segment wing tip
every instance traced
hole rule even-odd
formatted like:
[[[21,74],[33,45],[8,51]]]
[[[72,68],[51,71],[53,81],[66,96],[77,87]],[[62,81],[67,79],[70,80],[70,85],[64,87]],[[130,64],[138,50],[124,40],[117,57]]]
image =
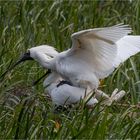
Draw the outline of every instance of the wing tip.
[[[117,24],[111,27],[114,27],[118,29],[120,29],[124,31],[124,29],[127,33],[128,34],[132,32],[133,31],[129,24],[128,24],[121,23]]]

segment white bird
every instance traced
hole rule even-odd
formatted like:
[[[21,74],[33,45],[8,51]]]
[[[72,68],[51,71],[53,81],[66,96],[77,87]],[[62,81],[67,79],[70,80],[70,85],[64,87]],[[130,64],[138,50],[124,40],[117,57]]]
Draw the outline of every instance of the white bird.
[[[103,28],[91,29],[85,30],[72,34],[71,39],[72,37],[72,45],[71,49],[68,50],[60,53],[57,53],[54,49],[49,46],[43,45],[38,47],[34,47],[28,50],[30,53],[30,57],[34,59],[40,63],[44,68],[50,69],[56,72],[68,81],[70,81],[74,86],[93,89],[97,89],[99,85],[99,79],[102,79],[106,77],[113,72],[114,68],[118,67],[119,64],[123,62],[132,55],[137,54],[140,50],[140,36],[135,36],[129,35],[127,34],[131,32],[131,28],[130,28],[126,25],[124,25],[120,24],[115,26]]]
[[[49,75],[45,80],[44,79],[43,85],[45,89],[45,92],[49,94],[53,103],[54,104],[59,106],[59,105],[61,106],[74,104],[80,102],[81,100],[85,102],[88,107],[95,107],[93,106],[99,102],[97,101],[101,101],[102,99],[102,104],[111,106],[110,105],[115,101],[118,102],[125,94],[125,92],[123,90],[119,92],[118,93],[118,89],[115,89],[110,97],[106,94],[103,92],[97,89],[95,93],[94,96],[92,91],[90,95],[89,93],[87,97],[86,94],[86,89],[84,88],[72,86],[70,82],[64,81],[62,84],[62,80],[64,80],[60,77],[54,72],[50,74]],[[51,80],[54,79],[54,81]]]
[[[61,78],[56,80],[56,81],[53,82],[48,85],[48,80],[54,76],[55,76],[54,73],[51,73],[45,80],[43,83],[44,89],[45,87],[45,92],[49,94],[51,98],[51,99],[54,104],[59,106],[59,105],[63,106],[66,105],[70,105],[81,101],[81,99],[85,99],[85,88],[77,87],[71,85],[67,83],[64,83],[60,85],[60,82]],[[90,99],[87,103],[88,106],[92,106],[97,103],[98,103],[97,99],[95,98],[90,98]],[[86,102],[88,100],[82,100]]]
[[[127,35],[131,32],[131,28],[127,25],[120,24],[111,27],[99,28],[85,30],[72,34],[71,39],[72,37],[72,46],[69,50],[59,53],[52,47],[47,45],[43,45],[31,48],[24,55],[17,63],[18,64],[23,61],[33,59],[37,61],[45,68],[50,69],[57,75],[55,78],[60,77],[65,80],[71,82],[74,87],[78,87],[82,88],[87,89],[88,93],[93,90],[96,91],[99,85],[99,79],[103,79],[113,72],[114,69],[119,66],[120,63],[122,63],[131,56],[139,52],[140,52],[140,36]],[[49,83],[45,83],[49,85],[55,81],[54,79],[50,79]]]

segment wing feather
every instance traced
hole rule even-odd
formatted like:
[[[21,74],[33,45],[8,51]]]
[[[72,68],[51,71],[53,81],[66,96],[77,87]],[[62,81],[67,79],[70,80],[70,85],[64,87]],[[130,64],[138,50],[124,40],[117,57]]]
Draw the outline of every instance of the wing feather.
[[[90,39],[96,38],[100,40],[102,40],[109,43],[113,44],[121,38],[126,35],[130,33],[131,33],[131,28],[127,25],[119,24],[111,27],[99,28],[84,30],[77,32],[73,34],[72,34],[71,38],[73,39],[75,39],[73,38],[78,39],[82,37]]]
[[[72,34],[72,42],[73,44],[71,50],[68,52],[71,52],[71,54],[76,52],[77,56],[78,54],[78,59],[81,59],[89,64],[90,70],[91,71],[95,73],[98,78],[103,78],[109,75],[114,69],[114,62],[117,56],[117,47],[116,42],[126,35],[131,32],[131,28],[127,25],[126,25],[121,24],[110,27],[102,28],[98,28],[85,30]],[[70,55],[73,57],[75,57],[75,55]]]
[[[114,63],[114,67],[118,67],[119,64],[124,62],[126,60],[131,56],[135,55],[136,53],[140,52],[140,36],[136,36],[128,35],[130,36],[126,36],[121,39],[116,43],[117,45],[118,53],[117,51],[117,56]]]
[[[131,32],[131,28],[127,25],[120,24],[111,27],[92,29],[85,30],[72,34],[72,48],[66,52],[62,53],[62,57],[60,57],[60,61],[58,62],[57,69],[61,75],[67,78],[68,80],[72,81],[76,80],[81,81],[83,80],[79,78],[83,76],[85,81],[88,81],[96,85],[93,80],[95,79],[91,78],[91,74],[94,78],[95,77],[97,85],[98,85],[98,80],[96,79],[102,79],[106,77],[113,72],[113,71],[119,64],[123,62],[131,56],[139,52],[140,50],[140,36],[135,36],[127,35]]]

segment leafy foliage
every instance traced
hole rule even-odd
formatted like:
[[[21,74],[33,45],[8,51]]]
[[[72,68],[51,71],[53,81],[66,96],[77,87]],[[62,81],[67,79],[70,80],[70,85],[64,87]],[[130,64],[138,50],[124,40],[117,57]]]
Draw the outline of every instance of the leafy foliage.
[[[140,107],[139,103],[140,99],[140,54],[130,58],[130,59],[119,67],[114,73],[104,80],[104,84],[101,86],[102,90],[109,94],[117,87],[120,90],[124,89],[127,93],[127,95],[119,104],[115,104],[110,107],[104,107],[99,104],[91,110],[78,104],[76,105],[68,111],[62,111],[58,113],[54,113],[54,107],[44,93],[42,85],[40,84],[35,87],[31,86],[33,81],[42,75],[43,71],[37,63],[33,62],[27,62],[19,66],[3,78],[0,81],[0,138],[3,139],[38,139],[42,138],[53,139],[119,139],[130,139],[128,138],[140,139],[140,113],[139,111]],[[123,22],[123,23],[130,24],[133,30],[133,34],[140,34],[140,0],[116,1],[111,0],[107,1],[102,0],[96,1],[77,1],[71,0],[67,1],[63,0],[51,1],[30,1],[26,0],[16,1],[6,1],[0,1],[0,57],[1,55],[0,64],[0,75],[18,59],[20,55],[28,49],[28,48],[42,44],[48,44],[54,46],[60,51],[64,50],[70,47],[71,43],[70,36],[72,33],[83,29],[108,26]],[[56,126],[56,120],[60,122],[60,126]]]

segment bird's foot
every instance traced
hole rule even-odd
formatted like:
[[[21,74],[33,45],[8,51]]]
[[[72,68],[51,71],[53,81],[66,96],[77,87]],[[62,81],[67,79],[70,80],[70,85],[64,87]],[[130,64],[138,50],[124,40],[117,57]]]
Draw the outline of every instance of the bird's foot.
[[[111,97],[110,97],[113,101],[117,101],[116,102],[121,100],[124,96],[126,93],[124,90],[122,90],[118,92],[118,91],[117,87],[112,93]]]
[[[99,99],[103,99],[102,105],[103,104],[109,106],[111,106],[114,101],[117,102],[121,100],[124,96],[126,93],[124,90],[122,90],[118,92],[118,91],[117,87],[112,93],[111,96],[109,96],[103,92],[99,90],[97,90],[96,95],[97,97],[98,95],[98,99],[101,98]]]
[[[61,82],[57,84],[57,87],[62,86],[60,85],[66,84],[72,86],[72,83],[68,81],[62,80],[63,81],[59,81]]]

